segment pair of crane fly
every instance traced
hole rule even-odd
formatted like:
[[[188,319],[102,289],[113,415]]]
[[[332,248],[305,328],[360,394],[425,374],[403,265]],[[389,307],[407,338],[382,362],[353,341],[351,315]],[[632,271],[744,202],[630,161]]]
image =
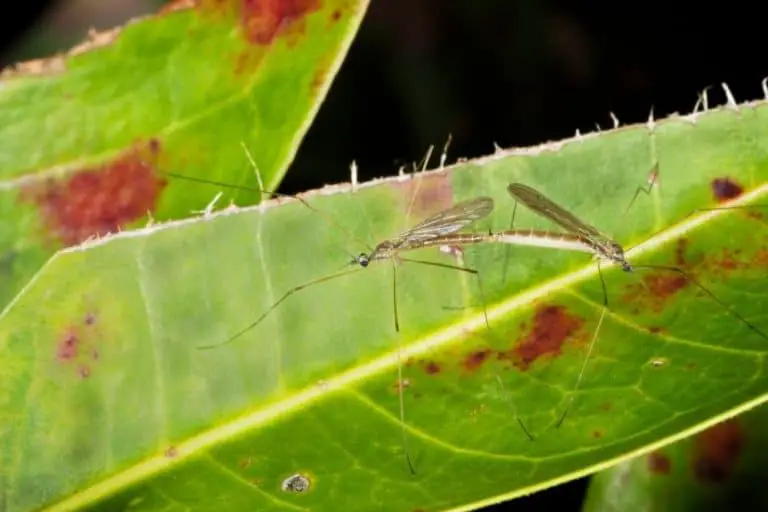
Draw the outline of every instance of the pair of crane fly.
[[[600,272],[600,263],[604,261],[615,263],[624,271],[630,272],[636,269],[660,269],[678,273],[754,332],[768,341],[768,336],[681,269],[673,266],[655,265],[634,266],[626,259],[623,247],[610,237],[591,226],[531,187],[518,183],[512,183],[506,188],[514,200],[523,204],[537,214],[560,226],[565,232],[558,232],[527,229],[512,229],[504,231],[477,233],[457,233],[462,229],[490,215],[494,207],[491,197],[479,197],[458,203],[431,216],[395,237],[381,242],[370,253],[362,253],[352,258],[348,265],[364,268],[373,262],[396,259],[458,270],[478,275],[476,270],[461,266],[403,258],[401,254],[408,251],[437,246],[459,247],[479,243],[497,243],[532,246],[590,253],[597,259],[603,294],[603,307],[579,373],[568,404],[558,420],[556,428],[562,424],[572,404],[583,377],[608,305],[606,285]],[[215,348],[232,342],[256,326],[275,308],[293,294],[309,286],[349,274],[352,270],[348,269],[295,287],[287,292],[273,304],[256,320],[220,344],[197,347],[201,349]],[[402,387],[399,394],[400,421],[406,460],[411,473],[416,474],[407,447]],[[515,419],[529,439],[534,439],[515,411]],[[639,187],[632,202],[640,191],[648,192],[655,182],[656,177],[653,173],[647,190]],[[396,299],[394,305],[395,329],[399,331]],[[402,383],[402,365],[398,365],[398,382]],[[484,308],[485,321],[488,326],[487,315]]]

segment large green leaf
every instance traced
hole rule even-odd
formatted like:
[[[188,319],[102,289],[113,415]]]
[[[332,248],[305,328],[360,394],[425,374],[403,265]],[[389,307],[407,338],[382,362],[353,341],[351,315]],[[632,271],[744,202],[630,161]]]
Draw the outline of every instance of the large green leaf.
[[[144,222],[149,211],[157,220],[187,216],[192,209],[203,209],[211,198],[210,189],[189,188],[165,177],[166,172],[255,186],[255,179],[241,148],[241,140],[251,148],[268,188],[277,187],[328,88],[367,6],[367,0],[258,2],[201,0],[176,3],[161,12],[110,32],[94,35],[91,41],[67,55],[21,65],[17,71],[4,74],[0,83],[0,209],[4,225],[0,233],[0,304],[5,305],[58,248]],[[240,203],[257,196],[240,194]]]
[[[761,102],[646,126],[629,127],[526,150],[505,151],[415,179],[393,178],[357,188],[330,188],[305,196],[323,216],[295,201],[268,203],[125,233],[58,253],[0,318],[2,413],[6,418],[0,462],[7,510],[26,510],[46,503],[54,511],[89,505],[97,509],[336,510],[348,503],[356,510],[461,510],[517,496],[592,472],[627,457],[648,451],[765,400],[768,386],[764,357],[768,342],[672,272],[602,268],[611,303],[582,386],[563,426],[553,427],[568,400],[603,303],[600,282],[588,254],[513,247],[505,270],[505,247],[490,244],[466,249],[464,263],[481,271],[491,330],[486,330],[481,309],[446,309],[481,302],[472,275],[404,262],[397,270],[401,334],[392,327],[392,266],[384,262],[351,275],[302,290],[285,301],[264,322],[229,346],[203,352],[194,347],[221,341],[250,322],[291,287],[340,269],[352,254],[366,248],[348,235],[373,242],[392,236],[411,222],[461,199],[490,194],[496,201],[496,211],[476,229],[507,227],[513,206],[505,185],[516,180],[533,186],[628,246],[632,262],[679,264],[746,318],[768,331],[764,274],[766,225],[761,214],[740,209],[687,215],[743,188],[739,201],[754,201],[766,191],[768,111]],[[405,360],[405,407],[409,448],[418,474],[408,473],[400,433],[397,375],[399,356]],[[661,186],[639,200],[625,220],[620,212],[657,162]],[[281,490],[283,481],[296,473],[308,476],[311,490],[300,494]],[[543,228],[551,225],[518,207],[516,225]],[[431,248],[413,256],[448,263],[452,258]],[[530,442],[515,422],[511,404],[537,439]]]
[[[626,461],[592,478],[585,511],[624,511],[628,510],[687,511],[740,509],[745,510],[766,510],[768,506],[768,491],[764,484],[768,458],[768,407],[763,406],[738,417],[716,425],[694,436],[649,454]]]

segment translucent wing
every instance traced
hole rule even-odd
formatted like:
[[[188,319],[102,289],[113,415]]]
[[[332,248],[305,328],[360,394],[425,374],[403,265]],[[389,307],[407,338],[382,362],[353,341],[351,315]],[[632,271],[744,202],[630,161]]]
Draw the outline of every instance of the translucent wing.
[[[586,236],[590,238],[607,239],[609,238],[595,228],[585,223],[563,208],[534,189],[525,185],[518,183],[513,183],[508,186],[508,191],[512,197],[526,205],[530,209],[536,213],[554,222],[572,233]]]
[[[417,246],[424,241],[455,232],[470,224],[488,216],[492,212],[494,205],[493,200],[489,197],[478,197],[470,200],[458,203],[447,209],[434,214],[410,229],[402,233],[393,241],[393,245],[398,248],[407,248]]]

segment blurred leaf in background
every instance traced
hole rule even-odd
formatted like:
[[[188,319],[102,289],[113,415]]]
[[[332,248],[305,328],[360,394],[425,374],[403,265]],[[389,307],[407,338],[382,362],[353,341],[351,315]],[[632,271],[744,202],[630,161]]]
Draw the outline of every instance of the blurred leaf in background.
[[[247,186],[257,191],[257,182],[240,143],[245,143],[253,153],[266,187],[272,191],[282,179],[338,68],[362,18],[367,2],[305,0],[285,3],[216,2],[210,0],[169,4],[159,13],[106,32],[91,34],[90,39],[67,54],[24,63],[4,71],[0,91],[0,210],[4,221],[0,236],[0,254],[4,262],[0,275],[0,304],[6,304],[56,249],[145,222],[148,214],[156,220],[184,217],[205,207],[215,195],[217,187],[197,186],[187,181],[167,178],[166,172]],[[254,203],[259,194],[220,187],[222,204],[234,198],[241,204]]]

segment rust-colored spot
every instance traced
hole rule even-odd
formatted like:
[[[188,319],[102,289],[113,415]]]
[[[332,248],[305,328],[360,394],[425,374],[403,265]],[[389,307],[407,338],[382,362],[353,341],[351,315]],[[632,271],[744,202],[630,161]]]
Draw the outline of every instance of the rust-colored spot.
[[[100,356],[100,354],[98,350],[96,349],[94,349],[91,354],[93,360],[95,361],[99,360]]]
[[[94,325],[96,321],[96,317],[94,313],[90,312],[85,315],[85,316],[83,321],[86,326],[90,326]]]
[[[424,370],[427,374],[431,375],[439,373],[441,370],[441,368],[439,364],[433,361],[427,361],[424,366]]]
[[[675,253],[677,265],[682,267],[686,265],[686,260],[685,256],[688,245],[688,238],[682,237],[677,240]]]
[[[80,365],[78,369],[78,373],[81,378],[85,379],[89,377],[91,373],[91,370],[89,366],[85,365]]]
[[[649,471],[656,474],[669,474],[671,467],[671,461],[667,455],[658,451],[654,451],[649,454],[647,460]]]
[[[339,9],[336,9],[331,13],[330,17],[330,21],[334,23],[339,21],[342,15],[341,11]]]
[[[743,187],[729,178],[715,178],[711,184],[712,192],[715,200],[719,203],[738,197],[743,193]]]
[[[666,272],[661,272],[644,275],[641,283],[634,283],[627,286],[623,299],[626,302],[644,301],[653,311],[658,312],[662,311],[668,299],[674,295],[688,284],[686,277],[678,273]]]
[[[475,371],[481,367],[491,354],[491,349],[484,349],[482,350],[478,350],[471,353],[466,356],[463,362],[463,366],[466,371],[471,372]]]
[[[437,172],[425,176],[416,172],[409,180],[392,182],[391,186],[401,195],[403,208],[408,216],[407,223],[413,225],[429,216],[446,209],[454,204],[452,183],[445,172]]]
[[[178,451],[176,447],[175,446],[171,446],[164,452],[164,456],[167,458],[174,458],[178,455]]]
[[[692,468],[694,475],[699,482],[710,484],[723,483],[731,474],[742,452],[744,444],[744,437],[739,423],[735,420],[729,420],[708,429],[695,437],[692,461]]]
[[[649,333],[654,334],[656,334],[664,332],[664,328],[660,326],[649,326],[648,329]]]
[[[595,439],[599,439],[602,438],[604,434],[602,430],[594,430],[592,433],[592,437]]]
[[[563,345],[568,338],[581,328],[584,319],[568,314],[563,306],[545,306],[538,308],[534,315],[530,331],[519,345],[510,351],[499,353],[499,359],[512,359],[516,367],[524,371],[528,369],[533,362],[545,355],[559,356]]]
[[[612,402],[604,402],[599,406],[602,411],[609,412],[613,409],[613,405]]]
[[[250,457],[246,457],[248,458],[242,459],[239,463],[239,467],[242,469],[248,469],[252,464],[252,458]]]
[[[77,357],[78,351],[79,339],[74,329],[69,329],[63,336],[58,343],[57,354],[58,359],[62,361],[69,361]]]
[[[304,17],[320,8],[320,0],[241,0],[241,23],[247,40],[252,43],[262,45],[268,45],[279,35],[302,34],[305,30],[305,22]]]
[[[54,236],[67,245],[77,244],[91,237],[117,231],[121,227],[141,218],[154,209],[159,195],[166,182],[154,174],[158,149],[153,150],[146,147],[132,149],[109,163],[91,168],[83,169],[62,180],[50,180],[46,183],[30,185],[21,192],[20,199],[38,204],[45,223]]]
[[[663,276],[661,275],[650,275],[644,276],[643,280],[651,293],[656,297],[663,299],[665,299],[675,294],[687,284],[687,280],[684,276],[677,274]]]

